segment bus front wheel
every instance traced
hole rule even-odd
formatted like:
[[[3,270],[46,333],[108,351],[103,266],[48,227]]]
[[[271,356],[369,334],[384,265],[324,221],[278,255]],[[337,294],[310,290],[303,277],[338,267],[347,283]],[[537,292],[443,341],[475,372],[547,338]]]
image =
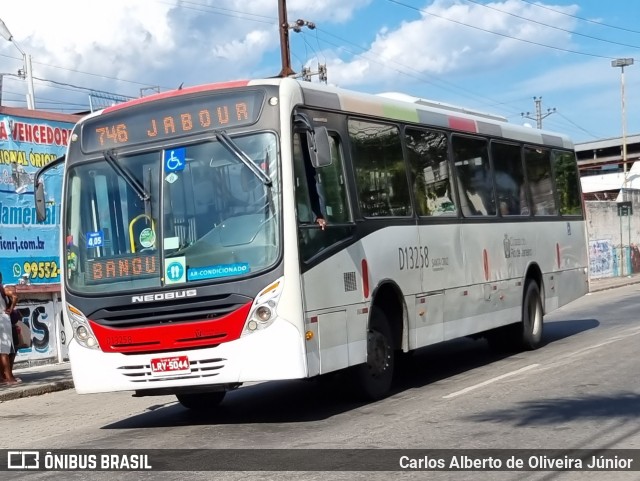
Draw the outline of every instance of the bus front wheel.
[[[204,411],[218,406],[223,400],[226,394],[226,391],[218,391],[214,392],[181,394],[176,394],[177,399],[183,407],[193,410],[200,411]]]
[[[366,400],[377,400],[383,398],[389,391],[392,383],[395,359],[395,353],[391,330],[385,315],[380,309],[372,306],[370,325],[367,334],[367,359],[365,363],[357,367],[355,371],[357,387]]]

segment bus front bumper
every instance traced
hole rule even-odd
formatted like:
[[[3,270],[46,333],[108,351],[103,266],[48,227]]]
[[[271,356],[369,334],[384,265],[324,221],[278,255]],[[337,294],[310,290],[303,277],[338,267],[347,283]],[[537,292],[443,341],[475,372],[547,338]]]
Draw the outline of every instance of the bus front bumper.
[[[120,391],[139,391],[143,396],[145,390],[154,390],[170,393],[173,387],[178,392],[190,387],[199,388],[214,386],[236,385],[240,383],[304,378],[307,374],[304,339],[300,332],[291,323],[278,318],[269,327],[236,340],[213,347],[163,353],[137,354],[105,353],[98,349],[89,349],[81,346],[73,339],[68,347],[75,390],[81,394]],[[172,371],[152,372],[152,363],[156,366],[164,363]]]

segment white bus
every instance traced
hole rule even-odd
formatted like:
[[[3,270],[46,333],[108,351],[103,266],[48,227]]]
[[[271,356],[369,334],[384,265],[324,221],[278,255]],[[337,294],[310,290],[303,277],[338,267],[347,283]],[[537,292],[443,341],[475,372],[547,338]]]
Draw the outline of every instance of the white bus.
[[[133,390],[137,396],[173,394],[189,409],[210,408],[221,402],[226,392],[247,382],[307,378],[347,369],[367,398],[380,399],[390,390],[397,354],[463,336],[485,337],[495,346],[532,349],[543,343],[543,315],[588,292],[586,236],[577,165],[571,140],[562,135],[510,124],[503,119],[415,99],[364,94],[292,79],[270,79],[213,84],[162,93],[113,106],[85,117],[74,127],[66,157],[46,167],[63,164],[62,237],[62,292],[65,323],[72,332],[69,352],[75,388],[80,393]],[[42,171],[36,177],[36,207],[45,216]]]

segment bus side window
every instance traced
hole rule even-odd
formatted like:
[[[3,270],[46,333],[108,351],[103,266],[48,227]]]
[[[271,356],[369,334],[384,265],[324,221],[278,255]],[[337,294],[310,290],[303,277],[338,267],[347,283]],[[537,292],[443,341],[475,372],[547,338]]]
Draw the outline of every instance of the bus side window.
[[[446,135],[440,132],[410,128],[406,128],[405,133],[405,140],[411,172],[411,179],[416,199],[416,208],[419,216],[453,216],[457,215],[453,185],[449,169],[448,156],[448,141]]]
[[[518,215],[528,215],[528,208],[526,198],[524,176],[521,154],[521,148],[517,145],[498,142],[492,142],[491,147],[491,153],[493,165],[498,205],[501,215],[505,216]]]
[[[461,206],[463,215],[469,216],[496,215],[496,209],[492,173],[489,160],[486,140],[482,139],[458,136],[454,135],[452,139],[453,154]]]
[[[296,133],[294,137],[293,153],[296,182],[296,202],[298,213],[298,219],[300,223],[313,223],[318,218],[323,218],[327,221],[327,225],[349,222],[351,221],[351,214],[348,206],[346,185],[338,137],[334,135],[329,137],[332,161],[330,165],[319,168],[314,168],[305,154],[306,144],[304,135]]]
[[[533,215],[557,215],[558,211],[556,206],[553,186],[551,166],[551,158],[550,151],[546,149],[534,147],[525,147],[525,162],[529,191],[531,196]]]
[[[332,161],[330,165],[317,169],[317,175],[319,191],[322,205],[323,212],[327,221],[327,227],[333,224],[348,223],[352,220],[348,202],[342,155],[339,139],[337,135],[331,134],[329,138]]]
[[[298,223],[303,224],[313,224],[317,217],[324,216],[322,210],[320,194],[317,179],[317,174],[311,164],[305,151],[307,147],[305,135],[300,133],[294,133],[293,140],[293,155],[295,182],[295,194]]]
[[[299,227],[299,242],[300,256],[304,262],[309,261],[322,252],[349,237],[353,234],[352,216],[348,200],[348,195],[343,167],[344,165],[339,137],[333,133],[330,137],[330,145],[332,161],[330,165],[315,169],[310,176],[307,169],[314,169],[305,157],[306,142],[304,134],[294,133],[293,140],[293,159],[294,165],[296,209]],[[321,231],[315,221],[316,209],[319,209],[327,223],[325,229]],[[313,207],[314,202],[313,195],[317,196],[317,205]]]
[[[397,126],[350,119],[348,123],[352,154],[361,213],[365,217],[400,216],[410,216],[412,213],[406,167],[402,150],[400,133]]]
[[[556,183],[556,189],[558,193],[560,202],[560,213],[563,215],[582,215],[582,202],[580,192],[580,180],[576,157],[573,152],[555,151],[553,153],[554,175]]]

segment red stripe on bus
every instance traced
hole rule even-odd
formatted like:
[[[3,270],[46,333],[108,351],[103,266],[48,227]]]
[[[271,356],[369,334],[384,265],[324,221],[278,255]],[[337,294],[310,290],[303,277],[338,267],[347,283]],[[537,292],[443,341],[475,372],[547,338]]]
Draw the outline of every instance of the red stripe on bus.
[[[458,130],[466,131],[476,133],[478,132],[476,124],[474,120],[467,119],[455,117],[448,117],[449,127],[453,129]]]
[[[557,263],[558,268],[560,268],[561,264],[561,259],[560,248],[559,243],[556,243],[556,247]]]
[[[363,259],[361,263],[362,271],[362,278],[363,294],[365,299],[369,297],[369,283],[368,264],[366,260],[367,259]]]
[[[489,281],[489,265],[488,254],[486,249],[483,249],[483,259],[484,271],[485,281]]]
[[[247,80],[240,80],[236,81],[233,81],[194,86],[178,90],[173,90],[143,97],[138,99],[134,99],[130,101],[118,104],[105,108],[103,113],[109,113],[120,109],[168,98],[175,97],[195,93],[229,88],[244,87],[248,85],[249,81]]]
[[[125,353],[148,352],[183,349],[212,346],[238,339],[241,334],[253,302],[249,302],[240,308],[222,317],[216,319],[179,323],[169,323],[161,325],[123,328],[108,327],[89,320],[90,325],[103,352],[114,352]]]

